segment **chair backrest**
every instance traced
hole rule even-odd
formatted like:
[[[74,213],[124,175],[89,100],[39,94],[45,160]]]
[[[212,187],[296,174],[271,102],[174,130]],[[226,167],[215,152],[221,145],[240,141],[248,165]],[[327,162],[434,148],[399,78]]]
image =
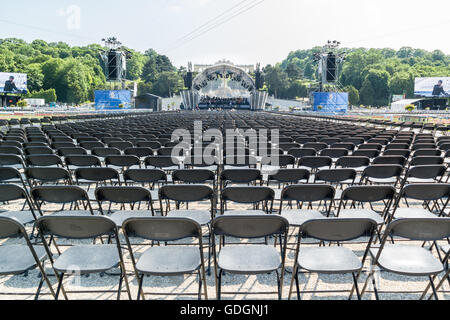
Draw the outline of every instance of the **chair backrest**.
[[[101,167],[102,165],[100,159],[95,156],[91,155],[73,155],[65,157],[65,161],[67,166],[82,167]]]
[[[215,181],[215,173],[210,170],[202,169],[196,169],[192,170],[177,170],[172,173],[172,179],[174,182],[193,183],[203,183],[209,181]]]
[[[434,184],[410,184],[405,186],[400,193],[400,197],[404,198],[408,198],[418,200],[427,201],[436,200],[448,197],[450,200],[450,184],[436,183]]]
[[[145,166],[151,166],[157,168],[168,168],[176,166],[180,165],[179,164],[176,160],[170,156],[150,156],[144,159]]]
[[[116,169],[111,168],[97,167],[92,168],[79,168],[75,170],[75,177],[77,181],[81,180],[85,180],[95,182],[102,182],[111,180],[115,180],[120,181],[120,176]]]
[[[408,239],[418,241],[436,241],[448,238],[450,237],[450,218],[408,218],[406,219],[399,219],[395,220],[388,225],[386,231],[386,238],[388,235],[397,236]]]
[[[407,181],[408,178],[429,179],[434,179],[438,177],[442,177],[446,174],[447,169],[445,165],[418,165],[420,166],[415,166],[409,169],[406,174],[405,180]]]
[[[222,202],[230,201],[233,202],[245,204],[254,204],[265,201],[273,201],[274,199],[275,193],[273,189],[266,187],[249,187],[246,186],[242,187],[229,187],[224,189],[221,194]]]
[[[355,179],[356,179],[357,173],[354,169],[349,169],[346,168],[342,169],[336,169],[322,170],[316,173],[315,178],[315,182],[318,182],[323,181],[321,182],[336,183],[345,182],[349,180],[350,180],[350,183],[354,183]]]
[[[30,184],[33,185],[37,183],[37,182],[42,183],[56,183],[61,181],[67,184],[72,184],[72,178],[70,172],[63,168],[53,167],[31,167],[25,169],[25,175]]]
[[[61,158],[56,155],[52,154],[50,155],[31,155],[26,157],[26,164],[29,166],[33,166],[42,167],[58,165],[59,166],[63,166],[63,164]]]
[[[108,217],[102,216],[47,216],[37,219],[36,226],[42,236],[55,236],[70,239],[90,239],[105,235],[112,236],[117,235],[117,230],[115,222]]]
[[[0,239],[13,238],[18,238],[23,236],[27,237],[27,234],[24,227],[20,222],[13,218],[5,217],[0,217]]]
[[[167,183],[167,177],[166,173],[162,170],[158,169],[127,169],[123,174],[125,183],[129,182],[129,181],[141,183],[155,183],[160,182]]]
[[[185,218],[159,217],[140,217],[138,218],[130,218],[124,221],[122,228],[126,237],[135,237],[153,241],[163,242],[176,241],[188,238],[202,238],[202,233],[201,226],[195,221],[191,219]]]
[[[119,149],[110,147],[108,148],[94,148],[91,150],[93,155],[97,156],[98,157],[105,157],[115,155],[121,155],[121,151]]]
[[[221,174],[221,181],[224,183],[228,182],[235,183],[250,183],[263,180],[262,179],[262,175],[259,169],[252,169],[248,168],[250,169],[231,169],[223,170]]]
[[[296,158],[300,158],[306,156],[314,156],[318,153],[317,152],[315,149],[311,148],[293,148],[288,151],[288,154],[293,156]]]
[[[344,190],[341,197],[341,201],[354,201],[367,203],[372,202],[376,202],[384,200],[390,200],[394,199],[396,192],[395,188],[390,186],[353,186]]]
[[[403,166],[406,162],[407,160],[405,157],[401,156],[381,156],[376,158],[375,158],[373,162],[374,165],[380,164],[381,165],[385,164],[388,165],[395,165],[395,164]]]
[[[43,202],[58,204],[73,203],[79,201],[89,201],[89,198],[87,192],[81,188],[77,186],[39,186],[31,189],[31,196],[35,201],[36,203]]]
[[[427,165],[440,165],[444,163],[444,158],[437,156],[417,156],[413,158],[410,163],[410,166]]]
[[[374,178],[383,179],[395,177],[400,177],[403,170],[403,167],[400,165],[373,165],[364,169],[362,176],[362,180],[365,178]]]
[[[339,218],[330,218],[326,219],[308,220],[301,227],[300,231],[303,237],[307,237],[317,239],[323,241],[328,241],[332,242],[337,241],[348,241],[372,234],[377,227],[377,224],[375,220],[364,218],[353,218],[349,219]]]
[[[17,179],[18,179],[23,182],[23,179],[21,174],[16,168],[8,167],[0,167],[0,183],[3,182],[8,182],[8,180]]]
[[[297,183],[301,181],[305,180],[305,182],[309,182],[310,174],[309,170],[303,169],[299,169],[293,168],[295,169],[280,169],[278,170],[274,173],[270,173],[268,176],[268,182],[275,181],[275,182],[284,183]]]
[[[83,148],[79,147],[71,147],[69,148],[58,148],[57,153],[58,151],[58,155],[62,156],[77,155],[87,155],[87,150]]]
[[[207,200],[212,200],[214,197],[214,193],[213,189],[208,186],[204,185],[194,185],[192,184],[188,185],[184,185],[181,184],[177,185],[168,185],[164,186],[159,189],[159,196],[161,200],[171,200],[179,202],[191,202]]]
[[[47,147],[29,147],[24,150],[26,155],[41,155],[45,154],[49,155],[53,154],[53,150],[51,148]]]
[[[138,157],[133,155],[116,155],[112,156],[108,156],[105,158],[105,162],[106,166],[110,166],[110,165],[122,167],[140,166],[140,161]]]
[[[100,187],[96,189],[95,193],[97,201],[102,202],[109,202],[123,204],[128,204],[141,202],[145,202],[150,203],[152,200],[150,191],[142,187],[130,186],[115,186],[111,187]]]
[[[149,156],[154,155],[154,151],[150,148],[140,147],[134,147],[132,148],[128,148],[124,150],[125,155],[131,155],[136,156],[139,158],[141,158]]]
[[[319,201],[332,201],[335,196],[335,188],[330,185],[314,184],[316,185],[291,185],[284,188],[281,195],[281,200],[284,201],[314,202]]]
[[[26,191],[23,188],[13,184],[0,184],[0,202],[12,201],[19,200],[26,200],[28,199]]]
[[[336,167],[349,168],[353,168],[366,167],[370,165],[370,158],[366,157],[352,156],[346,156],[348,157],[343,157],[339,158],[336,162]]]
[[[313,156],[311,157],[308,156],[300,158],[298,165],[314,169],[324,167],[331,167],[332,163],[332,158],[328,157],[318,156]]]
[[[221,216],[214,219],[212,223],[212,230],[215,235],[222,236],[227,236],[236,238],[251,239],[260,238],[275,235],[287,235],[289,228],[289,222],[283,217],[276,215],[259,215],[257,216]]]

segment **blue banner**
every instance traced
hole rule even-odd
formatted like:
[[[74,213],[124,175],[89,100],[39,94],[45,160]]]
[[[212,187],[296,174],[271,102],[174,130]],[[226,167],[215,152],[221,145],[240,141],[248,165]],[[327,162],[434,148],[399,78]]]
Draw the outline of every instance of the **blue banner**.
[[[314,92],[314,111],[320,112],[333,113],[346,113],[348,108],[349,102],[348,93],[334,92]]]
[[[123,103],[123,109],[131,109],[132,107],[131,103],[132,95],[131,91],[125,90],[96,90],[95,93],[95,106],[96,110],[114,110],[121,109],[119,106]]]

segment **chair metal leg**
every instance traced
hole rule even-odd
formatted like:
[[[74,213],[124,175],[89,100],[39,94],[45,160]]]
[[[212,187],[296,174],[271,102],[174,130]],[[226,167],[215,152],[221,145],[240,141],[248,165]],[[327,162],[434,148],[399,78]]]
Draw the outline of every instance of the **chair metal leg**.
[[[221,300],[221,291],[222,277],[223,271],[221,270],[219,271],[218,280],[217,296],[217,300]]]
[[[301,300],[300,289],[298,275],[298,271],[295,275],[295,279],[297,294],[297,299],[300,300]]]
[[[64,279],[64,273],[61,273],[59,279],[58,285],[55,297],[55,300],[58,300],[59,294],[62,287],[63,277]]]
[[[436,287],[435,287],[433,279],[430,275],[429,278],[430,283],[433,293],[433,294],[435,298],[435,300],[439,300],[437,293]]]
[[[199,269],[198,272],[198,280],[199,284],[198,293],[198,299],[199,301],[202,300],[202,282],[203,284],[201,273]]]
[[[120,300],[121,291],[122,287],[123,277],[123,273],[121,269],[121,274],[119,278],[119,282],[117,296],[117,300]]]
[[[35,299],[33,300],[38,300],[41,289],[44,282],[44,277],[42,274],[40,275],[41,277],[37,290],[35,295]]]
[[[372,276],[372,282],[373,286],[376,299],[376,300],[380,300],[379,297],[378,291],[376,285],[376,281],[374,276]]]
[[[278,293],[278,300],[282,300],[281,284],[280,278],[278,270],[276,270],[277,283]]]
[[[354,284],[354,288],[355,288],[358,300],[361,300],[361,295],[359,291],[358,282],[358,277],[354,274],[356,273],[352,273],[353,280]],[[352,295],[350,295],[349,300],[353,299],[352,298]]]
[[[141,275],[141,276],[139,280],[139,284],[138,293],[137,300],[139,301],[141,297],[141,294],[143,285],[144,275]],[[143,296],[143,293],[142,294]]]

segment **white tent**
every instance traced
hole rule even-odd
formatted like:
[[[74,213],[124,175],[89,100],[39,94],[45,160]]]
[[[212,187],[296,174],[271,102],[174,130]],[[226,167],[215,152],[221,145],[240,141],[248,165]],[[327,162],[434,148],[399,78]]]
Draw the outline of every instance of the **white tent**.
[[[391,111],[398,112],[403,112],[405,111],[405,107],[410,104],[413,104],[423,99],[404,99],[392,103],[391,106]]]

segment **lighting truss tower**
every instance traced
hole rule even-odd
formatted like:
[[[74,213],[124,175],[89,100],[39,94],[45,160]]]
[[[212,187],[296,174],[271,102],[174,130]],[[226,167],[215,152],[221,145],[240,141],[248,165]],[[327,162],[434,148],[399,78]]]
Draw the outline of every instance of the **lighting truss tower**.
[[[114,37],[111,37],[102,39],[102,42],[104,42],[104,48],[100,50],[100,54],[101,58],[104,62],[105,68],[105,73],[106,79],[111,85],[115,84],[120,83],[123,89],[125,86],[126,75],[127,65],[127,59],[130,58],[131,53],[123,47],[121,42]]]
[[[322,51],[315,54],[314,58],[318,65],[319,92],[326,91],[333,91],[338,92],[343,90],[343,86],[339,83],[339,77],[340,67],[345,60],[346,56],[346,53],[339,50],[340,45],[339,41],[333,40],[335,41],[328,41],[326,45],[323,46]]]

